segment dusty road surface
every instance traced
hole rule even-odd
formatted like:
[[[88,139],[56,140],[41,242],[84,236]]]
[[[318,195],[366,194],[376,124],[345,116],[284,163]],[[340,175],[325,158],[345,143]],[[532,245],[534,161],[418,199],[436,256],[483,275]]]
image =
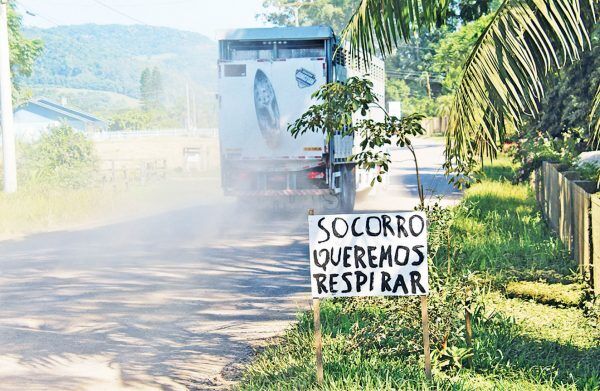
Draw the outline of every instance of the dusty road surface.
[[[297,213],[256,212],[247,206],[220,197],[183,208],[88,228],[30,235],[24,238],[0,242],[0,390],[23,390],[212,389],[226,387],[230,365],[248,356],[257,342],[281,333],[293,321],[298,310],[307,308],[309,301],[306,216],[304,211]],[[395,151],[393,171],[386,191],[380,189],[359,203],[357,210],[410,210],[416,202],[416,189],[412,164],[406,151]],[[442,148],[438,141],[420,140],[418,148],[426,188],[447,194],[446,200],[455,200],[459,196],[446,186],[441,174]]]

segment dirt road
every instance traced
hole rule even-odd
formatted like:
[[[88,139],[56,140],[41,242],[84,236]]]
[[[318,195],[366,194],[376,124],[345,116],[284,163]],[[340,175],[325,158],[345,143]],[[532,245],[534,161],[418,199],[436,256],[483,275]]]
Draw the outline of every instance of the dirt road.
[[[0,389],[55,390],[176,389],[211,389],[227,385],[229,365],[247,356],[258,342],[282,332],[293,320],[297,311],[308,307],[307,231],[305,211],[289,214],[256,212],[223,198],[179,209],[92,228],[31,235],[22,239],[0,242]],[[386,191],[379,190],[359,203],[357,210],[403,210],[412,208],[416,201],[416,189],[412,164],[406,151],[395,151],[390,184]],[[420,139],[418,149],[426,188],[448,194],[452,193],[441,176],[442,148],[439,142]],[[459,194],[451,194],[446,200],[455,200]]]

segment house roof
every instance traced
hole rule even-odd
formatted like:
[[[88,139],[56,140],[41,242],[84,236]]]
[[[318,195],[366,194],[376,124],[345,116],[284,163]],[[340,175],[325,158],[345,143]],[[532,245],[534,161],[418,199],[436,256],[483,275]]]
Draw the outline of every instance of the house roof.
[[[33,105],[47,109],[55,112],[62,116],[77,120],[84,122],[105,123],[101,119],[90,114],[76,109],[66,107],[62,105],[44,98],[38,98],[25,103],[17,108],[17,110],[22,109],[26,109],[26,106]]]
[[[323,39],[332,38],[334,34],[333,30],[328,26],[305,26],[303,27],[284,27],[262,28],[251,28],[227,30],[219,32],[218,36],[218,40],[284,40],[307,39]]]

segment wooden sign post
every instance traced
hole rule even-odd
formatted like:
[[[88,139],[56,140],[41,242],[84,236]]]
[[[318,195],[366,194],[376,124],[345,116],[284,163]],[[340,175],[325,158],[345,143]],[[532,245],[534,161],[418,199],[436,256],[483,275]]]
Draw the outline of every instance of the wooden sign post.
[[[316,365],[317,383],[322,386],[323,380],[323,369],[322,346],[321,324],[320,321],[320,299],[316,298],[313,301],[313,309],[314,329],[315,341],[316,361]],[[309,209],[308,213],[309,217],[314,215],[314,209]]]
[[[311,286],[313,301],[317,380],[320,386],[323,382],[323,369],[322,340],[320,318],[320,299],[331,297],[374,296],[420,296],[422,321],[425,370],[427,378],[431,379],[431,367],[427,297],[429,292],[427,252],[427,230],[426,217],[423,212],[403,212],[370,214],[314,215],[312,208],[308,213],[309,231]]]
[[[465,312],[465,335],[466,345],[468,349],[472,349],[472,332],[471,309],[471,304],[472,296],[471,289],[468,285],[466,293]],[[472,359],[469,357],[467,360],[466,365],[468,368],[472,368]]]
[[[429,335],[429,325],[427,303],[427,296],[420,296],[421,304],[421,310],[422,320],[423,336],[424,358],[425,369],[425,373],[428,380],[431,380],[432,376],[431,369],[430,346]]]
[[[322,344],[322,340],[320,318],[320,299],[313,299],[314,323],[315,346],[316,354],[316,365],[317,383],[322,386],[323,380],[323,367]]]

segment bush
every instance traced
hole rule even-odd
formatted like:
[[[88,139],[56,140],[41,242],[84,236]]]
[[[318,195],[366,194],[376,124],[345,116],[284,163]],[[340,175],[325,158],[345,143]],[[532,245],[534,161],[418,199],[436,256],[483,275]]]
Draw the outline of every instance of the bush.
[[[46,185],[73,188],[79,188],[88,185],[92,182],[97,162],[93,143],[82,133],[65,124],[52,128],[36,142],[22,147],[19,169],[21,180],[27,185]]]
[[[530,176],[531,172],[540,167],[543,161],[554,163],[559,163],[571,166],[573,165],[579,152],[579,147],[583,142],[583,133],[581,129],[571,129],[561,134],[561,138],[554,138],[541,132],[526,135],[517,141],[510,152],[514,160],[520,167],[517,180],[527,180]]]
[[[592,181],[596,182],[600,182],[600,165],[593,163],[586,162],[576,166],[575,169],[580,175],[580,179]]]
[[[177,118],[181,118],[181,113],[177,109],[169,110],[162,108],[156,108],[151,110],[132,109],[120,112],[114,115],[109,122],[109,130],[113,131],[130,130],[144,130],[153,129],[176,128],[182,126]]]
[[[152,120],[149,112],[137,109],[132,109],[134,110],[129,110],[116,114],[110,119],[109,124],[109,128],[111,131],[126,130],[141,130],[150,128],[150,124]]]

